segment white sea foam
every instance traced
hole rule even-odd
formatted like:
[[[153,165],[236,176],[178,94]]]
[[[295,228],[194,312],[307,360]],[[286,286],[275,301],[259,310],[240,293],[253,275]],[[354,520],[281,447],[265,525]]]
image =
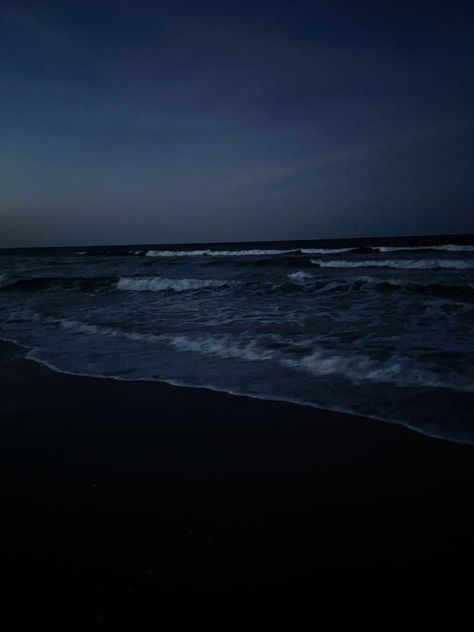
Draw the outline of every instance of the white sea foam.
[[[220,250],[213,250],[209,249],[177,251],[175,250],[150,250],[146,252],[146,256],[155,257],[172,257],[195,256],[214,256],[218,257],[233,256],[267,256],[287,254],[295,254],[299,253],[306,254],[335,254],[351,252],[354,248],[348,247],[346,248],[321,248],[267,249]]]
[[[474,252],[474,245],[466,245],[447,244],[443,245],[439,245],[433,246],[429,245],[425,246],[408,247],[398,246],[396,247],[386,246],[376,247],[381,252],[413,251],[426,250],[431,250],[453,252]]]
[[[237,250],[214,250],[207,249],[203,250],[176,251],[170,250],[157,251],[151,250],[146,253],[146,256],[157,257],[171,257],[194,256],[200,256],[204,255],[211,256],[250,256],[273,255],[279,255],[281,254],[296,253],[300,251],[297,249],[284,250],[270,249],[259,249]]]
[[[436,269],[440,268],[447,269],[467,269],[474,268],[474,261],[460,260],[427,259],[417,260],[373,260],[357,261],[339,260],[327,261],[311,259],[311,263],[320,267],[335,268],[359,268],[382,267],[402,269]]]
[[[352,252],[353,248],[302,248],[301,251],[304,254],[333,254]]]
[[[286,352],[262,348],[257,339],[244,342],[239,342],[226,336],[206,336],[197,337],[177,336],[170,338],[169,343],[179,351],[195,352],[204,355],[214,355],[223,358],[234,358],[252,362],[272,360],[283,366],[303,371],[319,377],[334,375],[360,384],[368,382],[381,383],[390,383],[403,387],[434,387],[473,392],[474,384],[466,384],[461,377],[453,375],[444,380],[428,368],[414,364],[413,360],[395,356],[385,361],[378,361],[362,354],[348,355],[321,350],[315,350],[310,354],[296,359],[289,357]]]
[[[240,342],[230,339],[226,336],[212,336],[208,335],[196,337],[191,337],[182,335],[170,337],[170,344],[180,351],[190,351],[199,353],[205,355],[215,355],[224,358],[238,358],[250,361],[262,361],[270,359],[276,354],[272,351],[263,349],[258,345],[258,341],[254,340],[246,342]]]
[[[191,250],[150,250],[146,252],[146,256],[165,257],[200,256],[204,255],[211,256],[259,256],[289,254],[300,253],[308,255],[319,254],[323,255],[349,253],[357,250],[357,246],[340,248],[326,248],[260,249],[224,250],[201,249]],[[431,250],[451,252],[474,252],[474,245],[465,245],[447,244],[433,246],[429,245],[423,246],[370,246],[371,249],[383,253],[405,251],[418,251]],[[137,251],[135,254],[141,253],[141,251]]]
[[[172,290],[178,292],[208,288],[223,287],[230,283],[224,280],[200,279],[189,279],[185,278],[179,279],[173,279],[158,277],[138,278],[122,277],[117,284],[117,288],[121,290],[136,291],[152,291],[156,292],[168,290]]]
[[[286,359],[282,363],[297,369],[302,369],[318,376],[334,375],[346,378],[356,383],[372,382],[379,383],[388,383],[404,387],[414,387],[445,388],[454,390],[474,392],[474,384],[464,384],[460,376],[452,376],[443,379],[436,373],[422,366],[415,366],[412,361],[402,357],[393,357],[384,362],[378,361],[361,354],[350,356],[329,353],[325,351],[316,350],[312,354],[296,360]]]
[[[451,400],[466,417],[473,394],[472,347],[469,339],[472,309],[473,269],[457,268],[474,259],[473,252],[402,252],[385,253],[346,249],[317,248],[311,255],[308,248],[294,255],[238,257],[227,245],[229,256],[164,259],[128,257],[127,261],[104,260],[104,270],[97,271],[98,261],[64,260],[75,267],[72,273],[61,258],[42,261],[17,270],[14,262],[1,269],[0,284],[5,284],[0,293],[0,334],[36,348],[42,357],[65,368],[143,379],[171,378],[218,389],[255,392],[264,397],[277,394],[294,401],[307,399],[330,406],[342,405],[388,417],[399,415],[421,426],[439,427],[441,434],[450,434],[452,425],[447,422]],[[256,265],[254,271],[239,267],[227,273],[229,263],[261,262],[285,264],[275,269]],[[195,283],[221,280],[227,276],[230,288],[197,289]],[[334,262],[343,269],[307,267],[310,258],[327,266]],[[456,268],[443,270],[420,269],[438,262]],[[184,270],[161,271],[172,260]],[[270,247],[292,248],[294,244],[266,244]],[[231,291],[234,287],[246,289],[241,294]],[[469,391],[461,397],[450,391]],[[241,246],[256,250],[255,243]]]
[[[120,335],[120,331],[111,327],[107,327],[95,325],[75,320],[65,319],[58,319],[51,317],[45,317],[44,322],[51,324],[55,324],[59,325],[61,329],[67,330],[71,330],[78,333],[91,334],[97,334],[109,336],[115,336]]]
[[[239,360],[255,363],[268,362],[270,370],[274,370],[275,366],[285,367],[306,380],[323,379],[332,377],[349,381],[357,385],[376,384],[392,384],[399,387],[440,388],[473,393],[474,385],[464,376],[456,372],[434,371],[433,367],[411,358],[395,354],[383,361],[360,353],[348,353],[341,349],[324,349],[317,346],[306,355],[300,356],[305,347],[317,344],[313,338],[300,342],[302,346],[296,357],[294,351],[298,344],[291,337],[257,336],[252,339],[229,335],[157,335],[128,332],[107,326],[97,325],[81,321],[56,318],[42,315],[42,322],[58,326],[64,330],[86,335],[121,336],[135,341],[154,342],[174,348],[178,352],[190,352],[205,356],[215,356],[226,359]],[[101,370],[82,373],[79,366],[76,371],[67,371],[47,361],[41,350],[30,350],[29,357],[62,372],[135,381],[159,380],[159,377],[131,377],[99,374]],[[235,391],[221,384],[206,381],[204,368],[202,374],[198,371],[194,377],[184,380],[184,385],[195,386],[246,394],[246,388],[236,387]],[[317,403],[287,395],[280,398],[317,407]],[[273,349],[266,347],[269,337],[282,344]],[[273,394],[249,394],[264,399],[280,399]],[[425,428],[398,421],[416,430],[426,432]],[[324,408],[338,410],[338,407],[326,402]],[[389,416],[375,418],[397,421]],[[163,379],[165,382],[179,384],[178,381]],[[348,407],[346,412],[361,414]],[[30,317],[38,318],[38,314],[29,313]],[[4,339],[17,342],[10,337]],[[446,436],[443,432],[437,436]]]
[[[364,373],[375,371],[381,376],[379,364],[371,360],[367,356],[361,355],[357,355],[350,357],[345,357],[339,354],[334,354],[317,350],[305,357],[296,359],[287,359],[283,362],[288,366],[299,369],[305,369],[314,374],[322,376],[335,374],[356,377],[360,379]],[[384,373],[387,375],[399,372],[399,365],[392,365],[385,368]]]
[[[428,429],[389,415],[385,416],[380,416],[368,413],[363,413],[348,406],[330,405],[326,403],[323,405],[303,399],[282,396],[251,393],[239,388],[233,389],[203,382],[195,383],[173,379],[145,377],[130,377],[105,373],[67,369],[59,366],[44,357],[40,350],[26,346],[15,339],[2,336],[1,341],[13,343],[28,350],[25,357],[62,374],[87,377],[92,377],[100,379],[110,379],[123,382],[159,382],[168,384],[173,386],[222,392],[232,395],[243,396],[259,400],[283,401],[318,409],[327,410],[359,417],[370,418],[378,421],[399,424],[425,435],[440,438],[449,441],[472,444],[472,440],[466,437],[451,437],[442,432]]]
[[[291,273],[286,276],[291,280],[291,281],[299,283],[304,282],[309,279],[313,278],[315,277],[311,274],[303,271],[296,271],[298,272]]]

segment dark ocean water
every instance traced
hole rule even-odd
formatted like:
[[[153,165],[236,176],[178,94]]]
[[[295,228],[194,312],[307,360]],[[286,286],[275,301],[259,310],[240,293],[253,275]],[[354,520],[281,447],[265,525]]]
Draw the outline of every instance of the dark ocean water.
[[[162,380],[178,384],[203,387],[264,398],[285,400],[401,423],[428,434],[452,440],[474,443],[474,236],[316,242],[286,242],[180,246],[139,246],[0,251],[0,338],[24,345],[30,357],[60,371],[129,380]]]

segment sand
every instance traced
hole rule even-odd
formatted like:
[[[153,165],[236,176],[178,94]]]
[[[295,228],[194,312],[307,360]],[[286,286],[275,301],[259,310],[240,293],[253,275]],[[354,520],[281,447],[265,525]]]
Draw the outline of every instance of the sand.
[[[396,425],[294,405],[147,382],[128,382],[63,375],[23,358],[14,345],[0,345],[2,571],[19,592],[70,590],[83,599],[84,609],[101,618],[162,593],[268,589],[274,586],[313,586],[324,570],[409,568],[425,570],[452,567],[471,570],[474,559],[474,448],[428,437]]]

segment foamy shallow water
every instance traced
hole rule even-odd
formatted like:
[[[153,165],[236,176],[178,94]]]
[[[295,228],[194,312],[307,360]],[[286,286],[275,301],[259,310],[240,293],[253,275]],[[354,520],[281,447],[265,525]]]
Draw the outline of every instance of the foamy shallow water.
[[[25,345],[34,359],[66,372],[130,380],[153,379],[238,393],[256,397],[287,400],[402,423],[430,435],[474,443],[474,342],[474,244],[413,244],[352,247],[343,242],[326,248],[308,242],[297,248],[293,242],[287,245],[217,248],[130,248],[100,254],[83,249],[62,253],[52,250],[33,255],[23,253],[0,257],[0,337]]]

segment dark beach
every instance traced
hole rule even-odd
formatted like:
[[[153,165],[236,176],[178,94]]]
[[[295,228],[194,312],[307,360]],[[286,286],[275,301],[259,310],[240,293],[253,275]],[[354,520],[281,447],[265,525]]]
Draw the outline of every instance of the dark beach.
[[[18,591],[66,588],[84,596],[84,603],[102,612],[168,591],[219,591],[237,588],[260,589],[281,585],[313,586],[323,569],[412,567],[421,570],[446,566],[470,568],[474,557],[473,506],[474,448],[433,439],[395,425],[288,404],[253,399],[197,389],[178,388],[161,383],[123,382],[59,374],[23,358],[17,346],[1,343],[1,418],[2,570]]]

